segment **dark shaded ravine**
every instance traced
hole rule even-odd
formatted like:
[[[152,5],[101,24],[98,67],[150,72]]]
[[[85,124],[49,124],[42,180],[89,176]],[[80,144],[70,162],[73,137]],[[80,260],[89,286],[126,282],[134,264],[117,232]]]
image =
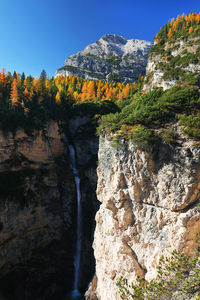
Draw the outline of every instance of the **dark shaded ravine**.
[[[67,299],[78,299],[82,296],[81,295],[78,288],[79,279],[80,267],[80,262],[82,246],[82,210],[81,199],[80,184],[80,180],[77,168],[76,167],[75,149],[74,148],[71,144],[70,145],[66,136],[65,141],[67,146],[69,150],[70,164],[70,168],[71,168],[75,178],[76,190],[77,215],[76,218],[77,220],[76,225],[77,223],[76,230],[76,246],[74,258],[74,280],[73,287],[72,291],[68,297],[67,295]]]
[[[77,206],[76,201],[77,195],[74,175],[70,167],[70,158],[68,149],[64,141],[64,134],[59,133],[57,128],[53,123],[53,127],[46,130],[46,136],[42,136],[42,133],[36,132],[32,137],[28,137],[21,131],[14,137],[4,137],[0,132],[0,155],[1,159],[0,168],[1,189],[0,204],[0,299],[11,300],[47,300],[66,300],[66,295],[73,289],[74,281],[74,267],[73,263],[76,246],[77,212]],[[76,131],[80,131],[80,125],[71,137],[76,152],[77,168],[79,172],[83,219],[82,226],[82,249],[80,259],[80,268],[78,286],[80,293],[84,294],[94,273],[94,258],[92,246],[95,223],[94,218],[99,206],[96,196],[96,165],[98,145],[98,140],[93,134],[86,139],[83,134],[81,139]],[[82,125],[82,131],[88,125]],[[4,154],[6,148],[7,158]]]

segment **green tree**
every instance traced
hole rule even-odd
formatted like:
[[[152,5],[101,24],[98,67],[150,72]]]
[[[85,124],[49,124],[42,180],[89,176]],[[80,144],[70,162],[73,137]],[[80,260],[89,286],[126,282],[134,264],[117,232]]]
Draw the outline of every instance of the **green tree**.
[[[21,84],[23,84],[25,79],[26,79],[24,71],[21,76]]]
[[[43,80],[44,82],[47,77],[46,71],[43,69],[40,75],[39,79],[42,83]]]
[[[45,70],[43,69],[40,75],[39,79],[41,87],[41,94],[44,95],[45,93],[45,89],[46,91],[45,86],[45,80],[47,79],[47,75]]]
[[[148,282],[143,278],[137,277],[137,283],[133,284],[129,284],[125,278],[120,278],[117,283],[119,290],[121,298],[125,300],[131,299],[138,300],[150,299],[152,300],[187,299],[193,299],[200,300],[200,261],[199,252],[193,257],[179,253],[175,249],[172,253],[170,258],[162,256],[160,259],[159,264],[157,268],[157,278]]]

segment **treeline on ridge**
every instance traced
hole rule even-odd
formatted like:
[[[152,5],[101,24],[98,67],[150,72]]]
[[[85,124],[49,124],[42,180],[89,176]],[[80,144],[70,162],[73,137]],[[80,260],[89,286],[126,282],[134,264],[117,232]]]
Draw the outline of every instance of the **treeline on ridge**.
[[[92,110],[94,114],[108,113],[114,110],[114,103],[119,103],[136,96],[140,91],[143,83],[144,77],[140,76],[137,83],[129,84],[109,82],[86,80],[72,75],[64,77],[62,76],[55,78],[49,79],[44,70],[41,73],[40,78],[29,76],[26,77],[24,73],[20,74],[15,72],[12,76],[10,72],[5,73],[5,68],[0,73],[0,128],[4,130],[9,130],[13,131],[22,126],[26,130],[37,128],[41,128],[44,123],[50,119],[61,119],[66,117],[71,109],[80,105],[85,109]],[[87,106],[89,102],[91,105]]]

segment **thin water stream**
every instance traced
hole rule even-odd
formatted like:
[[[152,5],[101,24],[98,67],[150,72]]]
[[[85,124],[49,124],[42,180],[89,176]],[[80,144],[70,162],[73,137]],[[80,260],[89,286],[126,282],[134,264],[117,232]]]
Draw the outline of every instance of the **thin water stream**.
[[[77,299],[82,299],[82,296],[78,289],[79,276],[80,268],[81,248],[82,240],[81,231],[82,233],[82,217],[81,202],[80,183],[80,179],[78,175],[78,171],[76,167],[76,163],[75,152],[74,147],[70,144],[69,143],[67,138],[66,137],[65,141],[69,149],[70,157],[70,167],[72,170],[75,177],[76,188],[77,208],[77,219],[76,240],[76,247],[74,259],[74,280],[73,289],[69,296],[68,296],[66,300]]]

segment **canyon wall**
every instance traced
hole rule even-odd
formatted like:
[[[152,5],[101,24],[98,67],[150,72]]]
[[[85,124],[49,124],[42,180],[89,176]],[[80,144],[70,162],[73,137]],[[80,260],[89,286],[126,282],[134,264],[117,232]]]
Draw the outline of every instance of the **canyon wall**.
[[[0,234],[0,290],[6,299],[54,299],[58,294],[62,300],[64,292],[64,286],[72,284],[72,278],[66,283],[67,274],[73,271],[73,264],[70,259],[72,255],[69,242],[73,243],[73,237],[70,231],[75,215],[74,200],[75,188],[72,174],[68,166],[67,156],[64,143],[61,140],[64,135],[59,133],[59,129],[57,124],[52,122],[48,124],[44,130],[33,132],[31,136],[26,134],[23,130],[18,130],[15,135],[9,133],[5,136],[3,132],[0,133],[0,178],[1,183],[0,220],[1,227]]]
[[[37,130],[28,135],[21,129],[14,134],[10,132],[5,133],[0,131],[0,241],[0,299],[41,300],[65,299],[68,292],[72,289],[74,269],[73,262],[76,237],[76,190],[74,176],[70,168],[69,153],[64,141],[65,135],[60,129],[56,122],[50,122],[41,131]],[[93,155],[97,154],[98,144],[94,147],[96,140],[93,136],[81,150],[78,135],[81,125],[84,132],[84,122],[80,118],[70,122],[70,127],[73,132],[74,145],[77,153],[78,167],[80,171],[82,199],[83,203],[84,223],[83,230],[84,242],[81,262],[80,291],[84,292],[94,272],[94,260],[92,246],[94,226],[94,216],[98,207],[95,191],[96,187],[96,175]],[[90,144],[94,150],[92,155],[89,149]]]
[[[200,151],[192,141],[184,140],[175,148],[167,144],[159,143],[151,149],[141,150],[132,143],[122,140],[119,146],[114,148],[110,136],[100,139],[99,156],[97,196],[102,205],[96,216],[96,227],[93,247],[96,261],[96,276],[85,299],[114,300],[120,299],[119,293],[116,283],[120,276],[126,277],[129,282],[134,280],[137,274],[148,279],[156,278],[156,266],[161,255],[169,255],[175,248],[189,254],[194,254],[198,247],[197,235],[200,231],[200,209],[199,205],[200,193],[200,169],[199,158]]]
[[[97,199],[96,195],[97,179],[96,167],[98,156],[98,152],[99,140],[95,133],[96,131],[96,121],[86,114],[82,115],[77,115],[69,121],[69,134],[72,142],[76,151],[76,162],[79,173],[80,181],[81,194],[82,216],[82,247],[80,271],[79,278],[80,290],[83,291],[88,287],[88,283],[92,278],[95,272],[95,262],[92,245],[94,236],[95,222],[95,215],[99,208],[100,203]]]

